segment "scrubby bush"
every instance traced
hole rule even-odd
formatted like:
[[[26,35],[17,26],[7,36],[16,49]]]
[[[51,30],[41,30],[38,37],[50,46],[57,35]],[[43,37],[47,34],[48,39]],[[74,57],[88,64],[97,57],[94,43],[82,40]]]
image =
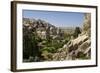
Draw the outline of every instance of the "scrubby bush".
[[[55,51],[55,48],[53,47],[45,47],[40,50],[42,51],[46,51],[52,53],[56,52]]]

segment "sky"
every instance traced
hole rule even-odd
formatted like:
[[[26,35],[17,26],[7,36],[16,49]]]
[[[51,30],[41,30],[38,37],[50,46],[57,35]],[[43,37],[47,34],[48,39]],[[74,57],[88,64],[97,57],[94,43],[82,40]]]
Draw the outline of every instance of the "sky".
[[[23,10],[23,13],[22,14],[24,18],[29,18],[40,19],[45,20],[45,21],[50,23],[51,24],[56,26],[57,27],[81,27],[83,23],[84,15],[84,13],[74,12],[68,12],[54,11],[46,11],[32,10]]]

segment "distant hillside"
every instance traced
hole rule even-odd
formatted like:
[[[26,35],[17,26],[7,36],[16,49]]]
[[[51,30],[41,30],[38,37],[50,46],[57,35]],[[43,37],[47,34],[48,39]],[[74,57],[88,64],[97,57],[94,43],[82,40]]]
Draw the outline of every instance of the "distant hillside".
[[[68,34],[73,34],[75,29],[75,27],[60,27],[61,30]]]
[[[62,33],[60,28],[58,28],[55,26],[43,20],[39,19],[37,20],[35,19],[23,18],[23,29],[25,29],[27,31],[35,30],[33,32],[37,33],[38,36],[45,39],[47,37],[49,36],[47,35],[54,37],[52,36],[59,35]]]
[[[50,23],[40,19],[37,19],[37,20],[33,18],[29,19],[30,18],[23,18],[23,25],[26,26],[28,25],[34,27],[34,28],[38,28],[42,27],[46,29],[47,28],[53,29],[54,27],[57,31],[57,29],[61,29],[63,31],[67,33],[71,33],[69,34],[74,33],[75,27],[58,27],[52,24],[50,24]]]

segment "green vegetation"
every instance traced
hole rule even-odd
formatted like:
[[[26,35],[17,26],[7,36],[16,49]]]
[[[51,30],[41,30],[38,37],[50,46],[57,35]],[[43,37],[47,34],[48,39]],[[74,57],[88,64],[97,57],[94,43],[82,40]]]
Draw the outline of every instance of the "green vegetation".
[[[77,38],[78,36],[81,32],[80,28],[78,27],[76,27],[75,30],[74,35],[73,33],[74,38]]]

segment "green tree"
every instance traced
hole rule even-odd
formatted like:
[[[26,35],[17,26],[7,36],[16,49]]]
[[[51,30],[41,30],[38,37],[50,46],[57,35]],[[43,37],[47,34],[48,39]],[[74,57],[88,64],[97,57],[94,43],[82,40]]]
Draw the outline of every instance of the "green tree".
[[[76,27],[73,35],[75,39],[76,38],[78,37],[78,36],[81,32],[80,27]]]

